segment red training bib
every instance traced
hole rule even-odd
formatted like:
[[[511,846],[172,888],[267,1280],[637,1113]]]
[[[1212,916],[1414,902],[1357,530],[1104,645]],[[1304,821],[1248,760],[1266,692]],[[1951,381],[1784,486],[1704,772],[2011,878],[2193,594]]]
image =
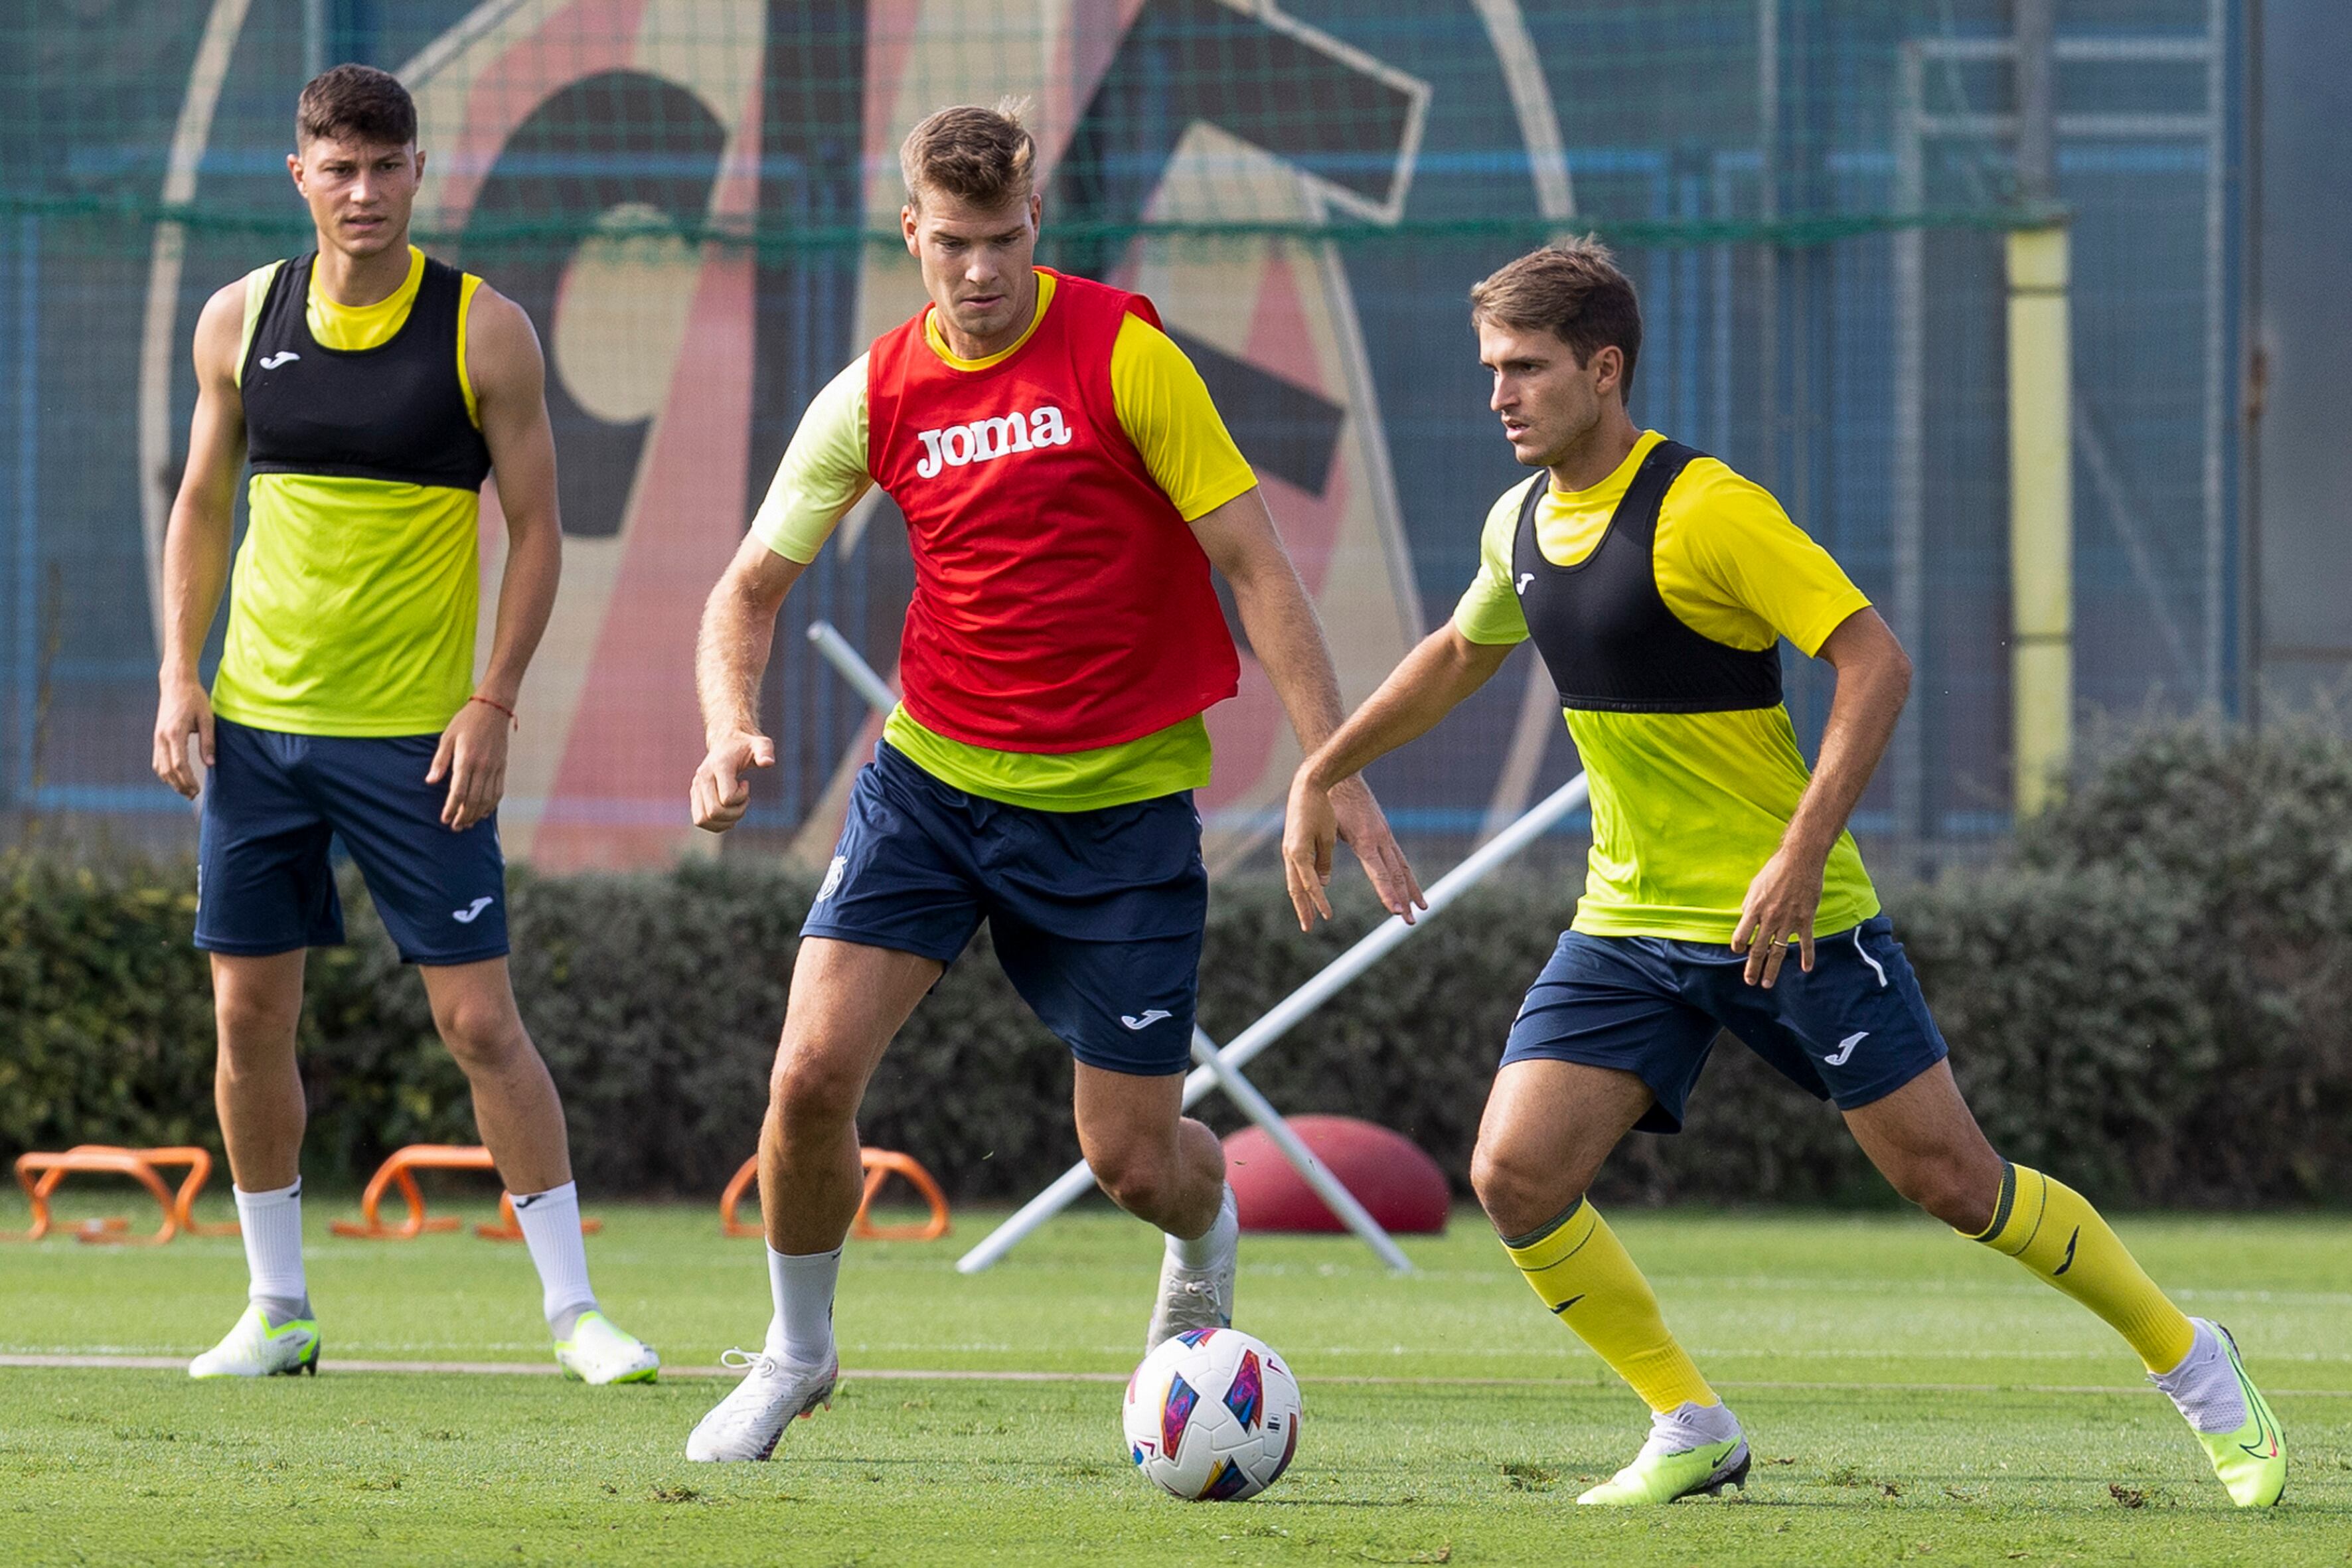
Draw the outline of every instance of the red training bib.
[[[1147,298],[1057,273],[1055,297],[1031,336],[1005,360],[979,372],[947,365],[925,341],[927,310],[874,342],[868,361],[868,468],[906,518],[916,579],[902,640],[900,679],[908,711],[929,731],[963,742],[1001,750],[1048,753],[1088,750],[1136,740],[1200,712],[1237,691],[1238,662],[1202,551],[1117,419],[1110,377],[1111,351],[1127,313],[1160,324]]]

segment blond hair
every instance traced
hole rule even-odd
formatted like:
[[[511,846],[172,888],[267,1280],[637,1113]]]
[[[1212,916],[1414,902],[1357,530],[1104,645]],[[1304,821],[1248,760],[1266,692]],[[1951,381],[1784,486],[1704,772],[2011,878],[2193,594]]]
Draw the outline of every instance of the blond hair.
[[[992,109],[962,104],[940,110],[918,123],[900,146],[900,162],[908,205],[919,207],[924,191],[939,192],[977,208],[993,210],[1027,197],[1034,189],[1036,152],[1035,140],[1021,122],[1026,100],[1007,97]]]
[[[1618,346],[1624,360],[1620,389],[1629,398],[1642,339],[1642,319],[1634,288],[1597,237],[1588,236],[1545,247],[1506,264],[1474,287],[1469,293],[1473,321],[1549,331],[1569,346],[1580,366],[1602,346]]]

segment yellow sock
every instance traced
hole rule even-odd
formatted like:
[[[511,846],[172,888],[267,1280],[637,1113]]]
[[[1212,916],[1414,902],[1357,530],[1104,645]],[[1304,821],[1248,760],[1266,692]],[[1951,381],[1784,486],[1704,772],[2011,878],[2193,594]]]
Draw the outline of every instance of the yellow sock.
[[[1992,1224],[1974,1239],[2011,1258],[2089,1309],[2123,1336],[2151,1372],[2168,1372],[2179,1365],[2193,1346],[2194,1330],[2187,1318],[2154,1284],[2091,1204],[2070,1187],[2030,1168],[2007,1163]]]
[[[1711,1405],[1720,1401],[1664,1324],[1653,1290],[1612,1232],[1591,1205],[1580,1200],[1557,1219],[1530,1236],[1504,1239],[1505,1248],[1543,1302],[1657,1412],[1670,1411],[1688,1401]]]

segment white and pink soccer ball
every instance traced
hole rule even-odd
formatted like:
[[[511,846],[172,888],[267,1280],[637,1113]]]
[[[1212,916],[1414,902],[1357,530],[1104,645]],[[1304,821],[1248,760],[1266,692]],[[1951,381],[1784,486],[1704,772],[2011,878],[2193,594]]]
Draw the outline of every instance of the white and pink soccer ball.
[[[1206,1328],[1176,1335],[1148,1354],[1126,1386],[1124,1428],[1131,1459],[1145,1477],[1175,1497],[1188,1500],[1229,1501],[1255,1497],[1282,1475],[1296,1454],[1302,1404],[1297,1381],[1280,1357],[1263,1342],[1233,1329]]]

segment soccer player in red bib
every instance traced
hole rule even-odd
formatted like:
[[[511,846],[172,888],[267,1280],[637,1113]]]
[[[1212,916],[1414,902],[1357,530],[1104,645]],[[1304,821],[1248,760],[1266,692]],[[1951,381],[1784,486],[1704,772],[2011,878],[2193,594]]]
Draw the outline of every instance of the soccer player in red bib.
[[[985,920],[1007,977],[1076,1057],[1075,1121],[1088,1165],[1117,1203],[1168,1234],[1148,1346],[1191,1329],[1231,1323],[1237,1225],[1217,1139],[1182,1113],[1207,892],[1192,793],[1211,776],[1204,710],[1236,692],[1239,665],[1210,575],[1213,564],[1230,583],[1245,632],[1308,751],[1342,718],[1335,675],[1314,614],[1255,486],[1201,381],[1143,296],[1032,266],[1040,217],[1033,140],[1011,112],[958,106],[924,120],[902,146],[903,231],[932,304],[876,342],[811,402],[742,548],[710,596],[701,628],[697,673],[709,749],[691,784],[697,825],[722,832],[744,814],[750,771],[774,765],[774,744],[758,727],[757,695],[781,604],[840,518],[877,484],[906,516],[916,577],[901,644],[902,700],[854,787],[842,836],[803,932],[759,1154],[774,1317],[746,1378],[688,1437],[691,1460],[768,1459],[789,1419],[829,1402],[838,1373],[831,1318],[840,1251],[861,1194],[856,1115],[867,1079],[896,1031]],[[1333,792],[1339,833],[1357,850],[1386,907],[1407,916],[1421,896],[1370,792],[1357,780]]]

